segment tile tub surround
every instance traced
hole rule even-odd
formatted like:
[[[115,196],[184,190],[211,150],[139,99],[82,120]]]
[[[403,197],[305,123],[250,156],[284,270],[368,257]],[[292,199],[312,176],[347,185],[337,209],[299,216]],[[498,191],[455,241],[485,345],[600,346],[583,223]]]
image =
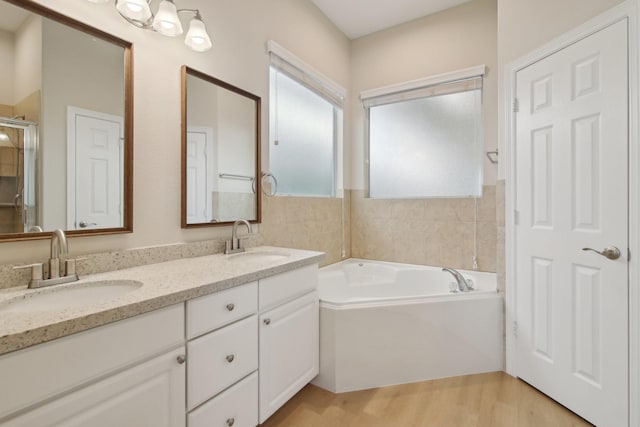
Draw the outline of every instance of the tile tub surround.
[[[220,239],[196,242],[171,244],[130,249],[105,253],[78,255],[77,272],[80,277],[117,270],[158,263],[185,258],[199,257],[223,252],[225,247],[225,239]],[[0,290],[12,287],[25,287],[30,279],[30,271],[22,269],[16,271],[13,267],[38,262],[49,262],[43,258],[42,260],[26,260],[22,263],[0,265]],[[255,233],[243,241],[246,248],[258,246],[264,244],[261,235],[256,232],[258,228],[254,228]],[[73,245],[72,239],[69,246]],[[76,257],[72,254],[71,258]]]
[[[471,270],[473,252],[474,200],[470,198],[391,200],[364,198],[364,191],[352,191],[351,202],[351,257],[414,264],[450,267]],[[477,246],[479,271],[496,272],[497,234],[496,207],[496,186],[483,186],[483,195],[478,201]]]
[[[109,272],[86,277],[81,281],[112,280],[137,280],[143,282],[143,286],[118,298],[105,302],[57,310],[24,313],[20,312],[2,313],[2,320],[0,324],[0,355],[116,321],[131,317],[188,300],[308,265],[320,262],[324,258],[324,253],[283,248],[267,247],[257,247],[247,251],[266,250],[291,253],[290,257],[277,261],[230,262],[227,255],[219,254],[177,260]],[[0,292],[0,305],[21,295],[40,291],[12,288]],[[61,285],[57,288],[82,284],[75,282],[68,285]],[[55,291],[56,287],[45,289]]]
[[[350,191],[345,191],[345,198],[298,197],[286,196],[262,197],[263,211],[263,220],[260,231],[265,244],[309,250],[317,250],[327,253],[321,267],[351,257],[350,215],[351,205]],[[344,212],[344,235],[342,220]],[[345,252],[343,257],[343,235]]]

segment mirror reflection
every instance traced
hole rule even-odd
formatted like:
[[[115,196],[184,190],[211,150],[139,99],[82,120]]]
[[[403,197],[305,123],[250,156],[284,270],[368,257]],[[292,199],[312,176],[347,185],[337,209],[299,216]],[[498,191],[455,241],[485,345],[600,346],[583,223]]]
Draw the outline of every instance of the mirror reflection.
[[[260,98],[243,90],[185,66],[183,70],[183,172],[182,227],[228,224],[238,219],[243,219],[260,222],[260,179],[259,172]]]
[[[130,80],[129,60],[130,44],[58,14],[31,1],[0,1],[0,239],[16,239],[45,237],[37,233],[60,228],[74,234],[119,232],[131,230],[129,177],[125,173],[130,167],[129,109],[126,90]]]

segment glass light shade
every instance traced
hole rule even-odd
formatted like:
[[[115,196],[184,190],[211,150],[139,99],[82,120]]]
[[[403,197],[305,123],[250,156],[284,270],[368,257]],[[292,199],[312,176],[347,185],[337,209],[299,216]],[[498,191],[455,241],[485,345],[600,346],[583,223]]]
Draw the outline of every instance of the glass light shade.
[[[8,135],[5,131],[0,130],[0,147],[7,148],[16,148],[12,143],[9,136]]]
[[[117,10],[124,16],[129,19],[137,22],[144,23],[151,19],[153,15],[152,14],[149,5],[146,0],[116,0],[116,6]]]
[[[106,3],[110,1],[108,0],[87,0],[90,2],[98,4],[99,3]]]
[[[197,18],[193,18],[190,22],[190,26],[185,38],[185,44],[191,49],[195,51],[201,52],[209,50],[212,46],[211,40],[206,30],[206,27],[203,21]]]
[[[153,29],[159,33],[168,36],[176,36],[183,33],[183,29],[177,14],[176,5],[170,0],[162,0],[159,6],[158,12],[156,14],[152,24]]]

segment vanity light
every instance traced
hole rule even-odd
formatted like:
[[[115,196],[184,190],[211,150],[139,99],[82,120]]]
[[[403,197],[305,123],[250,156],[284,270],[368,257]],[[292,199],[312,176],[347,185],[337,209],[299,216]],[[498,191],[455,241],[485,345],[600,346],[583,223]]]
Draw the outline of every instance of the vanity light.
[[[120,15],[130,23],[140,28],[152,30],[166,36],[174,37],[183,33],[183,27],[178,15],[181,12],[187,12],[195,15],[190,22],[189,29],[185,38],[185,44],[194,51],[203,52],[208,50],[212,47],[212,43],[198,9],[177,9],[174,0],[160,0],[157,11],[154,16],[150,6],[153,0],[115,0],[115,5]],[[93,3],[105,3],[110,0],[87,0]]]

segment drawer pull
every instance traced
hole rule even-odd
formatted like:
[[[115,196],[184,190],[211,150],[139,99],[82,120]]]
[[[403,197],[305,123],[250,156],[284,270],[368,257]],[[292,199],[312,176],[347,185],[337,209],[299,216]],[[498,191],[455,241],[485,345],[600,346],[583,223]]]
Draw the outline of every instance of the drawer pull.
[[[272,321],[268,318],[267,318],[263,320],[263,322],[265,325],[269,325],[271,322]]]
[[[232,363],[236,357],[232,354],[226,356],[226,359],[228,363]]]
[[[179,364],[184,364],[186,361],[186,357],[183,355],[178,355],[176,359]]]
[[[230,427],[234,425],[235,421],[235,419],[234,418],[230,418],[226,420],[226,425]]]
[[[235,307],[236,306],[232,303],[230,303],[226,305],[226,309],[229,311],[233,311]]]

